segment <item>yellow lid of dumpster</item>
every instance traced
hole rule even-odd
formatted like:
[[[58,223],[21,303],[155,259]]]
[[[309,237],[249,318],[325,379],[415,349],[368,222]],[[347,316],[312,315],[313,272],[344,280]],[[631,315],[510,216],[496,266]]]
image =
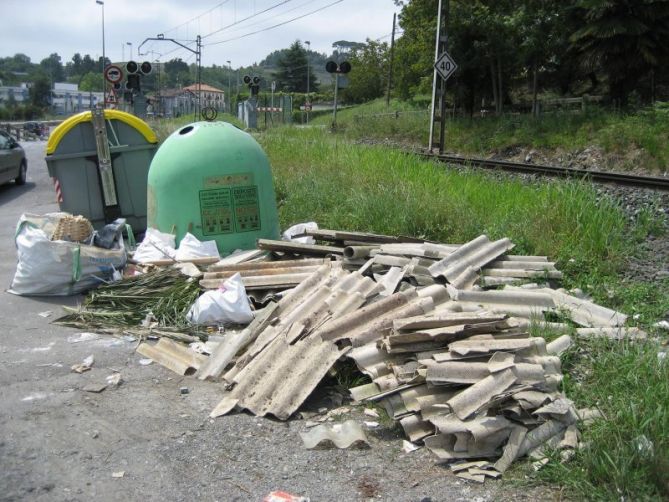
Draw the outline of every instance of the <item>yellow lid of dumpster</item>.
[[[87,111],[72,116],[65,120],[55,128],[48,139],[46,151],[47,154],[53,154],[61,141],[69,131],[80,123],[92,121],[92,111]],[[154,132],[144,121],[133,115],[122,111],[108,109],[104,111],[105,120],[114,119],[124,122],[139,132],[150,143],[157,143],[158,139]]]

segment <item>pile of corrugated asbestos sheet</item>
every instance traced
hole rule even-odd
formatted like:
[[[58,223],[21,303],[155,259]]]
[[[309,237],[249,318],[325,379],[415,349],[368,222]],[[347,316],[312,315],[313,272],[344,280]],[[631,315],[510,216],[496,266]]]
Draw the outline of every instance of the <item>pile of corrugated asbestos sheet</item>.
[[[450,245],[369,234],[320,230],[307,233],[328,245],[260,240],[257,248],[270,254],[262,261],[212,265],[200,283],[205,287],[217,287],[221,280],[239,271],[247,288],[266,304],[250,325],[240,332],[230,333],[208,358],[194,356],[177,343],[161,339],[168,362],[183,361],[178,370],[197,369],[198,378],[225,382],[225,395],[210,415],[217,417],[242,408],[260,416],[269,414],[284,420],[293,415],[340,358],[350,357],[373,382],[351,389],[353,400],[382,402],[390,416],[399,420],[411,442],[422,442],[443,461],[451,462],[456,475],[482,483],[486,476],[497,477],[517,458],[527,455],[540,456],[546,445],[561,449],[565,459],[578,445],[577,421],[593,418],[594,410],[577,410],[558,388],[562,379],[559,355],[572,344],[567,333],[546,344],[544,338],[530,336],[530,327],[568,332],[580,337],[640,338],[645,333],[624,326],[626,315],[597,305],[581,296],[548,286],[562,275],[546,257],[509,255],[514,245],[507,239],[492,241],[483,235],[463,245]],[[251,251],[244,256],[258,261],[260,251]],[[545,321],[550,315],[573,324]]]

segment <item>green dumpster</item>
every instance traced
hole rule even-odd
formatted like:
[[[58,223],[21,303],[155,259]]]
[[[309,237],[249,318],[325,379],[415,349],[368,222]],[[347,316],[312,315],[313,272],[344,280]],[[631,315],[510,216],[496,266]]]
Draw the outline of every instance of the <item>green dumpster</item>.
[[[148,170],[152,159],[157,149],[158,138],[147,124],[133,115],[116,110],[94,111],[85,112],[72,116],[63,122],[53,131],[48,140],[46,161],[49,174],[54,180],[60,210],[88,218],[96,229],[120,217],[124,217],[136,232],[146,230],[147,203],[146,199]]]
[[[277,239],[280,234],[273,181],[269,162],[261,147],[250,135],[226,122],[198,122],[179,128],[162,143],[151,164],[148,180],[148,225],[161,231],[176,234],[177,244],[188,231],[201,240],[215,240],[221,255],[239,249],[254,249],[258,238]]]

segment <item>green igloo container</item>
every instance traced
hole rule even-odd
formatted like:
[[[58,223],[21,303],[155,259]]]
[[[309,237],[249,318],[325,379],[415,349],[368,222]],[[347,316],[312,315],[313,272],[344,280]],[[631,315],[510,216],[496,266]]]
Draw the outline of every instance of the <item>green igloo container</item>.
[[[148,174],[147,207],[148,226],[176,235],[178,244],[188,231],[201,240],[216,240],[221,256],[238,249],[254,249],[257,238],[278,239],[280,234],[277,210],[271,170],[267,157],[257,142],[248,134],[226,122],[197,122],[182,127],[169,136],[158,149],[151,163]]]

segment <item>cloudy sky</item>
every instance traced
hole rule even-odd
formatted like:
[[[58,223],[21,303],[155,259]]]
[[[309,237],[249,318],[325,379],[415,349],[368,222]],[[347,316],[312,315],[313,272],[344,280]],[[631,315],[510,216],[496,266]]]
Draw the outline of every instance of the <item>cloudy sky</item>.
[[[191,47],[198,33],[203,37],[202,59],[204,65],[226,65],[229,59],[235,68],[261,61],[271,51],[289,46],[295,40],[310,41],[312,50],[329,54],[333,42],[338,40],[363,41],[367,38],[390,41],[393,12],[399,11],[392,0],[104,0],[106,56],[113,61],[128,60],[131,47],[135,59],[168,60],[177,56],[189,62],[194,60],[193,54],[169,42],[148,42],[142,46],[142,52],[155,51],[149,55],[137,56],[137,49],[145,39],[162,33],[167,38],[174,38]],[[11,56],[19,52],[27,54],[34,63],[57,51],[65,64],[77,52],[97,57],[102,54],[102,7],[93,0],[0,0],[3,14],[0,18],[0,57]]]

